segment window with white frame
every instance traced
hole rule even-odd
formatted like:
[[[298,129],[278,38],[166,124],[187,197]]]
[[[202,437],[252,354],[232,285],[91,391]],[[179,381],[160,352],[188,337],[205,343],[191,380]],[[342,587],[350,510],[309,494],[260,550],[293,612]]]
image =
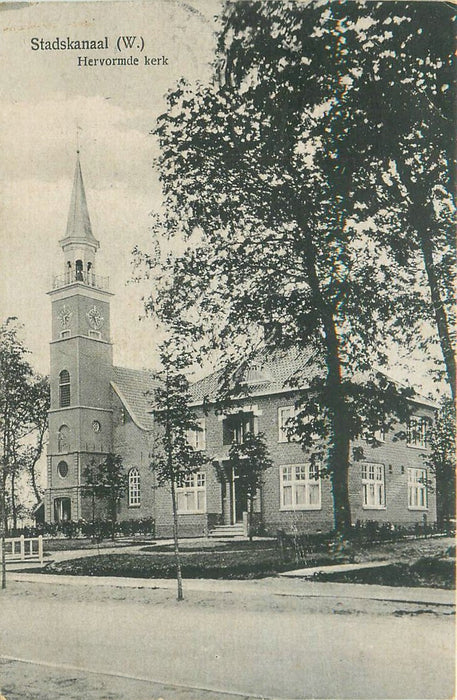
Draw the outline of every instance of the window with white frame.
[[[188,431],[187,435],[187,439],[190,445],[196,450],[204,450],[206,447],[206,433],[205,418],[202,418],[195,421],[201,429],[199,430],[193,429]]]
[[[425,417],[413,416],[408,420],[407,435],[407,446],[411,447],[426,448],[427,444],[428,433],[430,425],[430,420]]]
[[[362,473],[362,481],[363,507],[377,509],[385,508],[385,468],[383,464],[371,463],[362,463],[361,467]]]
[[[280,467],[280,510],[309,510],[321,508],[321,483],[318,466],[311,464],[303,464],[299,465],[286,465]]]
[[[203,472],[186,475],[182,480],[182,485],[176,489],[177,495],[177,499],[178,513],[182,514],[189,513],[204,513],[206,509],[206,474]]]
[[[140,476],[138,468],[131,468],[128,473],[128,503],[129,507],[140,507]]]
[[[411,509],[427,509],[427,470],[419,468],[408,468],[408,507]]]
[[[279,407],[278,410],[278,442],[287,442],[291,441],[292,437],[289,433],[290,429],[292,427],[292,420],[295,416],[295,408],[292,404],[291,406]]]

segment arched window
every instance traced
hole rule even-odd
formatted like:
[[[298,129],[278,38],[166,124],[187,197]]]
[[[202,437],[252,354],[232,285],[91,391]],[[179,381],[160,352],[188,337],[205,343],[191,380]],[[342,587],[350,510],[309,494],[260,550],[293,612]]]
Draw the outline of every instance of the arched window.
[[[129,507],[136,507],[140,506],[140,476],[139,472],[137,468],[131,468],[128,473],[128,503]]]
[[[83,261],[81,260],[76,260],[75,267],[75,277],[76,281],[83,281]]]
[[[70,406],[70,373],[66,370],[61,370],[59,377],[59,407],[65,407]]]
[[[59,428],[57,437],[58,447],[58,452],[68,452],[70,448],[70,430],[67,425],[63,425]]]
[[[71,520],[71,498],[55,498],[54,501],[54,522],[65,522]]]

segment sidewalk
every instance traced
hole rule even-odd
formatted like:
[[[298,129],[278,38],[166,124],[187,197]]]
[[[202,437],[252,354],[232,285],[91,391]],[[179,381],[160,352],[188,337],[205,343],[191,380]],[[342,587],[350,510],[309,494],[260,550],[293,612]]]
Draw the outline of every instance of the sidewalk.
[[[184,583],[187,590],[216,593],[233,593],[245,595],[256,595],[260,594],[306,598],[325,598],[374,600],[423,605],[455,606],[455,591],[431,588],[394,587],[363,584],[329,583],[272,577],[258,580],[243,580],[185,579]],[[95,587],[159,589],[175,590],[177,582],[173,579],[151,579],[108,577],[75,576],[10,572],[8,574],[8,579],[19,582],[44,583],[82,587]]]
[[[310,578],[319,573],[336,573],[361,570],[362,569],[371,569],[390,565],[396,561],[391,560],[385,560],[381,561],[376,561],[361,563],[355,563],[331,565],[324,565],[291,570],[289,571],[278,574],[283,577]]]

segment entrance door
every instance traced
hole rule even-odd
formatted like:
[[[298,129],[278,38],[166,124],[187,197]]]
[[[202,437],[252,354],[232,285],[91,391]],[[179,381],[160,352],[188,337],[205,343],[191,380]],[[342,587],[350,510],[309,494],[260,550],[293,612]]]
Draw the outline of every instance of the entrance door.
[[[248,511],[247,497],[241,488],[238,480],[235,475],[234,484],[235,508],[234,507],[235,515],[235,522],[238,523],[243,522],[243,513]]]

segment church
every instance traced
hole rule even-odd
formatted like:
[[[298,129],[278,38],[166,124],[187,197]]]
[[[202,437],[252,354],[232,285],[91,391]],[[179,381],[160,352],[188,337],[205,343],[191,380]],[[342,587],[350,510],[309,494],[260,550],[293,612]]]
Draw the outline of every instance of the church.
[[[52,306],[52,338],[50,344],[50,375],[51,397],[47,467],[47,486],[44,498],[46,522],[91,520],[91,504],[84,487],[83,470],[94,460],[99,463],[110,453],[121,455],[128,478],[128,489],[119,504],[118,520],[154,518],[156,537],[170,537],[173,528],[170,491],[157,485],[149,464],[155,437],[150,395],[158,381],[153,372],[114,366],[110,329],[110,302],[109,279],[99,274],[97,260],[100,244],[92,230],[78,153],[65,235],[59,242],[62,249],[62,267],[49,292]],[[329,531],[333,525],[331,485],[306,458],[301,446],[288,435],[287,422],[294,412],[299,391],[292,391],[287,381],[300,369],[305,370],[311,359],[295,350],[260,355],[246,376],[249,392],[223,415],[207,409],[216,393],[218,376],[216,372],[192,385],[193,408],[199,417],[201,430],[189,436],[195,448],[205,450],[209,458],[206,467],[186,480],[177,490],[180,535],[184,536],[245,535],[247,526],[247,502],[237,490],[237,478],[227,458],[231,443],[242,441],[246,432],[263,432],[273,465],[265,472],[263,484],[255,500],[255,522],[259,532],[274,534],[279,529],[291,532]],[[401,441],[392,432],[376,435],[376,446],[361,438],[352,445],[349,489],[353,522],[375,521],[408,527],[436,521],[435,485],[423,459],[427,451],[427,429],[434,416],[434,404],[418,396],[413,402],[413,414]]]

